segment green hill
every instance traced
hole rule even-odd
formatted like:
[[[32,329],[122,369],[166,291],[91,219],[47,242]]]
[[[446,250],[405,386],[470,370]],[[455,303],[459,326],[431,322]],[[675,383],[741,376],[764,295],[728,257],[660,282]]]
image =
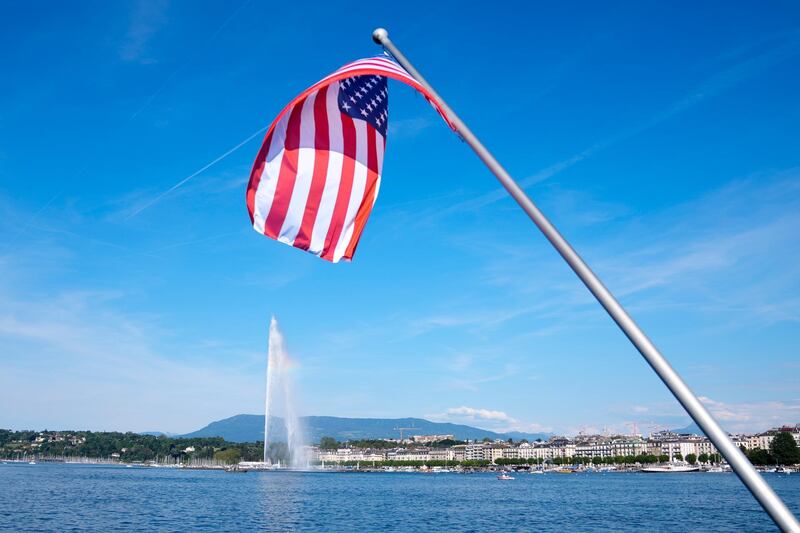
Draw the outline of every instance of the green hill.
[[[404,436],[415,435],[450,434],[461,440],[490,438],[505,440],[509,438],[534,440],[539,438],[546,439],[551,435],[544,433],[501,433],[460,424],[434,422],[418,418],[381,419],[377,418],[349,418],[325,416],[310,416],[301,418],[309,442],[317,443],[324,436],[334,437],[339,441],[365,439],[397,438],[401,435],[397,428],[416,428],[404,431]],[[263,440],[264,415],[241,414],[211,423],[203,428],[181,437],[210,437],[219,436],[230,442],[253,442]],[[270,421],[270,433],[275,436],[275,440],[285,440],[286,431],[283,419],[273,417]]]

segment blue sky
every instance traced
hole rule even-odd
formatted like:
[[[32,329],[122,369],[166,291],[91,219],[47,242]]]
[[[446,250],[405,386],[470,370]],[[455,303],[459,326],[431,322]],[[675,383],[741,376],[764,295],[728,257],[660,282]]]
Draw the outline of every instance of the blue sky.
[[[0,24],[0,375],[0,427],[190,431],[216,419],[243,412],[262,412],[268,318],[277,315],[293,356],[301,411],[305,414],[386,417],[419,416],[492,428],[565,432],[682,426],[688,419],[644,362],[492,176],[411,88],[391,85],[390,126],[381,193],[353,263],[333,265],[260,236],[250,228],[244,201],[245,184],[260,136],[168,194],[160,195],[266,126],[296,93],[347,61],[379,52],[369,33],[381,25],[561,229],[728,429],[743,432],[800,420],[800,9],[792,2],[566,4],[494,3],[491,9],[464,9],[459,3],[372,5],[365,15],[334,2],[297,7],[254,1],[10,3]]]

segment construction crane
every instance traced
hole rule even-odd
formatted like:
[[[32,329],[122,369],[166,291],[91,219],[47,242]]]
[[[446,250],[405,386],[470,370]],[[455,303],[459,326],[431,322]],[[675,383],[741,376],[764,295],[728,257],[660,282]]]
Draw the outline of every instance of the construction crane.
[[[413,426],[411,427],[395,427],[394,430],[400,432],[400,442],[402,443],[404,439],[403,438],[403,431],[414,430],[420,429]]]

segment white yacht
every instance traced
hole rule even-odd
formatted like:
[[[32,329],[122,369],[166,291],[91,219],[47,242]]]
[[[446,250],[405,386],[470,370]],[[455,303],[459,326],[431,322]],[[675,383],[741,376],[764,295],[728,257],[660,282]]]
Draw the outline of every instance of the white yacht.
[[[640,471],[646,473],[677,473],[696,472],[700,470],[700,466],[695,465],[672,463],[642,468]]]

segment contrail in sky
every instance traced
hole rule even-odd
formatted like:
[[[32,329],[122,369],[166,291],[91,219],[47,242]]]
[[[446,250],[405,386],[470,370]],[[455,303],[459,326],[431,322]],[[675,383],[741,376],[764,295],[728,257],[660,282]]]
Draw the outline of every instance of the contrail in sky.
[[[171,73],[158,88],[155,92],[151,93],[142,106],[137,109],[129,118],[129,122],[133,120],[150,106],[153,102],[170,83],[175,76],[191,63],[196,58],[198,54],[187,60]],[[250,4],[251,0],[245,0],[214,32],[209,38],[206,46],[210,45],[227,25],[236,17],[243,8]]]
[[[224,159],[249,142],[261,133],[265,132],[268,126],[264,126],[253,133],[235,146],[180,181],[148,202],[138,208],[126,217],[125,220],[129,220],[157,202],[186,183],[190,180]]]

